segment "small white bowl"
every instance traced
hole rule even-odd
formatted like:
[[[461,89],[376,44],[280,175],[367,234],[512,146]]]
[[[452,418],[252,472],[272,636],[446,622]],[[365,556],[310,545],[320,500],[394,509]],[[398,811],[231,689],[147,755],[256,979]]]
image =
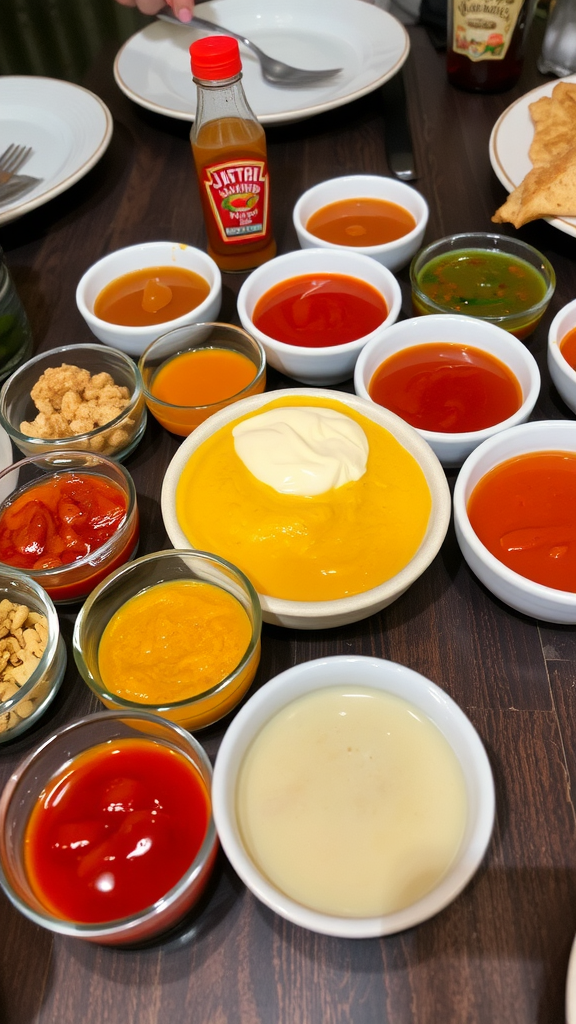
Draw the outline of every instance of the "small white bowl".
[[[293,223],[302,249],[320,246],[333,249],[343,249],[363,254],[371,257],[393,271],[399,270],[406,265],[421,246],[428,220],[429,208],[423,196],[407,184],[392,178],[376,175],[355,174],[331,179],[320,183],[307,190],[296,203],[293,213]],[[350,198],[373,198],[390,202],[409,210],[416,222],[415,227],[399,239],[378,245],[366,246],[349,246],[328,242],[311,233],[305,226],[314,213],[326,205]]]
[[[91,331],[100,341],[134,356],[140,356],[146,347],[160,336],[176,328],[190,324],[217,320],[221,305],[222,290],[221,275],[216,263],[204,252],[188,245],[164,241],[156,241],[129,246],[106,255],[87,270],[77,286],[76,301],[79,310]],[[94,315],[94,303],[101,290],[113,280],[141,268],[174,265],[192,271],[205,279],[211,288],[207,298],[186,315],[151,326],[133,327],[111,324]]]
[[[431,493],[432,505],[427,530],[420,546],[413,557],[399,573],[377,587],[349,597],[327,601],[293,601],[259,594],[263,621],[290,628],[307,629],[331,628],[361,620],[385,608],[404,593],[413,582],[424,572],[439,550],[447,531],[451,510],[450,495],[444,472],[432,450],[412,428],[397,416],[379,406],[345,393],[313,389],[288,389],[249,397],[216,413],[197,427],[182,443],[169,465],[164,478],[161,496],[161,511],[168,536],[174,548],[183,549],[192,547],[179,523],[176,511],[176,492],[182,471],[197,448],[223,426],[267,405],[278,397],[297,396],[334,400],[359,412],[391,433],[417,461],[424,475]]]
[[[568,332],[576,327],[576,299],[566,305],[556,314],[549,329],[547,362],[551,378],[562,399],[571,411],[576,413],[576,372],[561,354],[560,343]]]
[[[349,938],[366,938],[397,933],[430,918],[452,902],[470,881],[483,858],[492,833],[495,805],[493,777],[485,749],[474,727],[458,705],[438,686],[410,668],[378,658],[343,655],[305,662],[283,672],[260,688],[240,710],[226,732],[218,753],[214,770],[212,794],[215,823],[224,850],[236,872],[256,897],[282,917],[315,932]],[[405,909],[382,916],[359,918],[334,916],[312,910],[288,897],[267,879],[249,854],[242,839],[236,794],[239,770],[250,745],[266,723],[285,706],[306,693],[343,684],[375,689],[398,696],[413,704],[436,725],[451,747],[460,764],[465,782],[468,812],[464,835],[457,855],[447,873],[429,893]]]
[[[528,423],[514,427],[487,440],[470,455],[462,467],[456,482],[453,500],[456,537],[465,560],[478,579],[498,598],[514,609],[537,619],[557,623],[576,623],[576,593],[553,589],[527,579],[507,567],[488,551],[471,526],[467,511],[467,505],[473,490],[482,477],[497,465],[522,454],[541,451],[567,451],[576,454],[576,421],[551,420]]]
[[[361,352],[355,368],[354,383],[356,394],[372,402],[368,389],[371,379],[384,360],[403,349],[435,342],[462,343],[489,353],[506,365],[520,383],[523,401],[519,409],[507,419],[482,430],[456,433],[445,433],[415,428],[430,445],[445,468],[459,467],[473,450],[491,435],[528,420],[539,395],[541,381],[537,363],[525,345],[507,331],[478,319],[460,315],[438,314],[409,319],[395,324],[380,338],[370,342]]]
[[[251,273],[240,289],[237,301],[238,311],[243,328],[260,342],[265,349],[268,364],[298,381],[312,385],[331,385],[351,378],[359,352],[373,338],[378,337],[395,322],[400,312],[402,299],[399,284],[389,270],[367,256],[342,248],[319,248],[292,252],[272,259]],[[383,296],[388,308],[388,316],[376,330],[363,337],[345,344],[323,348],[306,348],[277,341],[257,329],[251,319],[257,302],[271,288],[283,281],[309,273],[346,275],[360,279],[373,287]]]

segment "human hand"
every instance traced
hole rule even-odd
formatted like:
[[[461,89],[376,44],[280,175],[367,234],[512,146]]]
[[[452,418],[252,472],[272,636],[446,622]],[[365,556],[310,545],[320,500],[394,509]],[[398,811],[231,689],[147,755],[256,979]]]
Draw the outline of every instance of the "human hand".
[[[153,15],[159,12],[165,5],[165,0],[117,0],[120,3],[126,6],[137,7],[143,14]],[[175,14],[179,20],[185,23],[190,22],[192,18],[194,5],[194,0],[166,0],[166,1],[173,9]]]

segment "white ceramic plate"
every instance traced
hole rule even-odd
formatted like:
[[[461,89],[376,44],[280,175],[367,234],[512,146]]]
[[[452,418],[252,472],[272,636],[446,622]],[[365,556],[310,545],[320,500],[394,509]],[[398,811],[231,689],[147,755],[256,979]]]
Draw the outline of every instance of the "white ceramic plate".
[[[523,95],[507,108],[495,123],[490,137],[489,150],[490,158],[493,169],[502,184],[510,192],[519,185],[525,176],[533,168],[528,153],[534,134],[534,130],[528,106],[543,96],[550,96],[559,80],[555,79]],[[553,226],[566,233],[576,237],[576,217],[564,217],[560,218],[545,218]],[[572,75],[562,80],[576,83],[576,75]]]
[[[210,0],[201,7],[202,17],[241,33],[256,43],[266,52],[295,66],[310,69],[342,67],[340,75],[314,86],[288,88],[271,85],[263,79],[257,58],[241,44],[245,92],[261,124],[274,124],[296,121],[345,104],[373,90],[393,76],[407,59],[410,45],[406,30],[397,20],[381,8],[354,0],[289,0]],[[117,84],[128,97],[147,109],[183,120],[194,121],[197,91],[192,80],[188,50],[192,40],[209,34],[204,30],[157,21],[139,32],[126,42],[116,57],[114,71]]]
[[[6,223],[41,205],[67,189],[86,174],[103,155],[111,139],[113,128],[112,117],[107,107],[97,96],[85,89],[68,82],[36,76],[1,76],[0,81],[0,135],[2,152],[10,143],[31,145],[33,152],[22,168],[20,173],[43,179],[35,188],[21,197],[0,206],[0,224]]]
[[[572,946],[568,967],[566,991],[566,1005],[565,1009],[566,1015],[566,1024],[576,1024],[576,938]]]

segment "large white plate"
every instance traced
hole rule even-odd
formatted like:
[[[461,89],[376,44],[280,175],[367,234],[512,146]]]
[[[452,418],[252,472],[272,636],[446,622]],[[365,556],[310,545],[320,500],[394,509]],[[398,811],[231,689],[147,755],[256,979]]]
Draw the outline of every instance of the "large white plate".
[[[2,152],[10,143],[30,145],[34,151],[20,172],[43,180],[22,197],[0,206],[0,224],[6,223],[43,204],[68,188],[86,174],[103,155],[111,139],[113,128],[112,116],[106,106],[97,96],[85,89],[68,82],[36,76],[1,76],[0,81],[0,135]]]
[[[290,88],[271,85],[263,79],[257,58],[241,44],[245,91],[255,114],[264,125],[296,121],[345,104],[371,91],[394,75],[408,57],[410,44],[406,30],[397,20],[381,8],[353,0],[210,0],[201,6],[202,17],[241,33],[256,43],[270,55],[298,67],[309,68],[343,68],[339,75],[318,85]],[[146,27],[127,41],[117,55],[114,68],[117,84],[128,97],[147,109],[183,120],[194,121],[196,101],[188,51],[192,40],[207,35],[206,31],[189,26],[182,27],[159,21]]]
[[[496,122],[491,133],[489,148],[491,164],[497,176],[506,189],[510,192],[519,185],[525,176],[533,168],[528,154],[535,130],[529,112],[529,105],[543,96],[550,96],[559,80],[555,79],[525,94],[508,107]],[[566,233],[576,237],[576,217],[564,217],[560,218],[545,218],[553,226]],[[576,83],[576,74],[562,80]]]

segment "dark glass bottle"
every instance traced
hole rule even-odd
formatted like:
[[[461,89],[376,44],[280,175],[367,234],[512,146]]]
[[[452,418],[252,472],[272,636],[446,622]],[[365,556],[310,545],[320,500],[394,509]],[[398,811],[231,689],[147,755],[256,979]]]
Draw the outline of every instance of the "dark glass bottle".
[[[518,79],[522,69],[526,39],[535,7],[535,0],[454,0],[448,0],[447,72],[449,81],[454,85],[465,90],[489,93],[503,91],[512,87]]]

